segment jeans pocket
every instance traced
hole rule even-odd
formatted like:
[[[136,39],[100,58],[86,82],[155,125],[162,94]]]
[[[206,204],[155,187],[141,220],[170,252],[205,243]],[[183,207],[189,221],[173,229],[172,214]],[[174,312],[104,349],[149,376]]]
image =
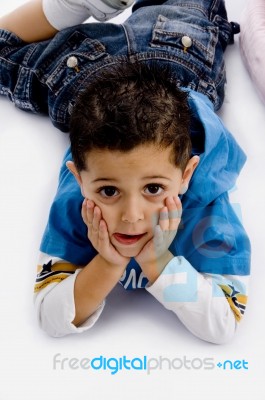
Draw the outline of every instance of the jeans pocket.
[[[233,33],[231,24],[224,18],[219,15],[216,15],[213,20],[213,23],[218,27],[219,35],[219,40],[224,51],[226,47],[229,44],[233,43]],[[232,39],[232,43],[231,41]]]
[[[82,33],[78,32],[74,32],[64,45],[63,43],[62,49],[59,54],[56,54],[56,59],[50,63],[54,66],[45,77],[45,82],[54,95],[58,95],[61,89],[67,85],[80,74],[87,70],[91,64],[93,64],[100,59],[108,55],[106,52],[105,46],[97,40],[89,38]]]
[[[182,59],[185,63],[195,67],[211,69],[213,65],[215,56],[215,48],[218,41],[218,28],[205,21],[198,20],[198,16],[181,15],[186,12],[180,12],[180,17],[172,20],[162,15],[159,16],[153,28],[152,39],[150,45],[157,48],[170,52],[172,55]],[[189,47],[185,47],[183,43],[183,37],[187,36],[190,40]]]

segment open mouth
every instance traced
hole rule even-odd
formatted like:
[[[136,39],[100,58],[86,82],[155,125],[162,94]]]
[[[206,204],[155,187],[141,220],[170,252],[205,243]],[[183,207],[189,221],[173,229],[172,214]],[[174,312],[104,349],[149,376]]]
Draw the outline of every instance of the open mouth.
[[[113,236],[119,243],[128,245],[131,244],[137,243],[142,237],[146,235],[146,233],[135,235],[130,235],[118,233],[115,233]]]

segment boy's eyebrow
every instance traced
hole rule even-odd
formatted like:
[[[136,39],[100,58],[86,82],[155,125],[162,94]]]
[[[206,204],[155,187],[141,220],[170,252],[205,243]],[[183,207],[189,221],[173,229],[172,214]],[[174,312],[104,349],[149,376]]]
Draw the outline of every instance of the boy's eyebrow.
[[[94,179],[91,183],[95,183],[99,181],[111,181],[115,182],[118,180],[114,178],[98,178]]]
[[[157,175],[154,175],[150,176],[142,177],[141,180],[154,179],[164,179],[170,181],[171,181],[171,179],[167,177],[160,175],[162,176]],[[108,177],[110,178],[103,177],[101,178],[102,177],[94,179],[91,183],[95,183],[99,181],[109,181],[116,182],[119,180],[117,179]]]
[[[150,176],[147,176],[142,178],[142,180],[149,179],[161,179],[172,180],[168,177],[167,177],[160,175],[154,175]]]

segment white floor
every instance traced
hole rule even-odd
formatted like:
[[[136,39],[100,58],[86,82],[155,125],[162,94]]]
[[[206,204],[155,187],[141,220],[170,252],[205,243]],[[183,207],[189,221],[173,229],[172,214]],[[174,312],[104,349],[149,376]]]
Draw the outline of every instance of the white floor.
[[[29,399],[75,399],[79,400],[111,398],[120,399],[178,399],[220,399],[238,397],[242,400],[263,398],[261,393],[265,391],[263,362],[265,358],[264,333],[264,283],[265,279],[264,256],[264,189],[265,105],[260,100],[241,61],[237,36],[234,46],[229,47],[226,58],[228,81],[226,101],[220,114],[247,154],[249,159],[239,179],[237,189],[232,196],[232,201],[241,205],[244,224],[251,238],[253,251],[252,276],[249,302],[245,318],[239,331],[232,343],[220,346],[205,343],[194,337],[167,311],[145,292],[125,292],[120,286],[110,295],[106,309],[99,323],[90,331],[82,335],[53,339],[48,337],[38,329],[33,313],[32,292],[39,244],[46,221],[49,207],[56,189],[57,177],[63,154],[68,145],[68,137],[54,128],[46,117],[35,116],[18,110],[4,98],[0,97],[0,261],[2,273],[0,300],[1,325],[0,332],[0,400]],[[108,358],[125,356],[129,359],[147,356],[155,369],[148,375],[146,371],[124,370],[112,375],[109,370],[75,369],[69,363],[53,365],[54,356],[58,353],[57,359],[70,358],[82,359],[102,356]],[[230,19],[238,21],[246,0],[226,0]],[[0,4],[0,14],[7,12],[24,1],[14,0]],[[225,360],[240,361],[235,368],[218,368],[216,364]],[[211,358],[215,365],[213,369],[199,368],[206,358]],[[191,362],[179,368],[185,357]],[[160,361],[162,368],[158,367]]]

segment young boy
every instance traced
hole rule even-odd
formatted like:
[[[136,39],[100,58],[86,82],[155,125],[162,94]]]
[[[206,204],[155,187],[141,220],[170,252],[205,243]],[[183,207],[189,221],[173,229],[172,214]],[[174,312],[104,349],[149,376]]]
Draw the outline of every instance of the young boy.
[[[246,156],[213,111],[222,105],[225,79],[223,53],[233,34],[232,25],[227,22],[223,1],[199,1],[189,2],[172,0],[155,2],[145,1],[138,2],[131,17],[122,25],[106,24],[86,24],[63,30],[53,40],[26,45],[15,34],[27,41],[34,40],[35,32],[24,32],[23,24],[13,24],[14,15],[5,17],[0,21],[2,40],[0,44],[1,67],[0,90],[11,98],[17,106],[37,112],[48,112],[54,124],[65,132],[70,130],[71,148],[66,154],[61,171],[58,190],[42,242],[40,262],[35,289],[35,302],[41,327],[54,337],[83,331],[93,326],[103,310],[105,298],[119,281],[127,289],[144,288],[168,309],[173,311],[188,329],[201,339],[216,343],[226,342],[233,336],[245,310],[250,251],[248,238],[229,201],[227,191],[232,188]],[[27,7],[27,19],[36,15],[36,3],[46,38],[60,26],[50,20],[49,1],[44,1],[46,15],[36,1],[31,14]]]

